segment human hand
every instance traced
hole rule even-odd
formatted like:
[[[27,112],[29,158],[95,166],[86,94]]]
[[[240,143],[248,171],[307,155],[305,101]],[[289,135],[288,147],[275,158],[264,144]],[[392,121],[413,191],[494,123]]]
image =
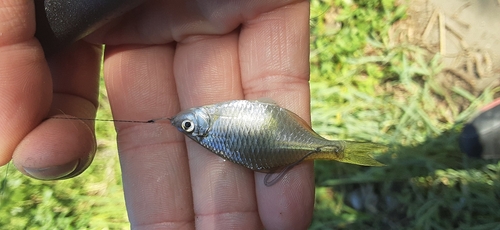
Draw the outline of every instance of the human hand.
[[[0,70],[2,74],[0,88],[5,96],[0,99],[0,141],[0,163],[5,164],[12,157],[15,165],[24,173],[42,179],[70,178],[82,172],[90,163],[96,148],[92,121],[43,119],[61,114],[77,117],[94,117],[97,105],[100,47],[93,44],[106,43],[104,73],[108,94],[115,119],[142,120],[173,116],[182,109],[234,99],[270,98],[309,121],[309,90],[308,86],[309,66],[309,8],[308,1],[160,1],[149,1],[100,29],[68,50],[46,61],[41,48],[34,37],[33,3],[29,0],[9,0],[0,2],[0,20],[7,23],[0,24]],[[116,123],[126,202],[131,225],[137,229],[162,228],[277,229],[305,229],[311,220],[314,195],[312,163],[303,163],[295,167],[272,187],[266,187],[263,182],[265,174],[257,173],[223,160],[190,140],[184,141],[184,137],[167,122],[152,124]]]

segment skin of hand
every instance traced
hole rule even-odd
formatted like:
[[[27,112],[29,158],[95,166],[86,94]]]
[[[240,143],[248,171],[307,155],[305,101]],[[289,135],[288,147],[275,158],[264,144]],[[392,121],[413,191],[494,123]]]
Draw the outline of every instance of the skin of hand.
[[[142,120],[171,117],[182,109],[234,99],[247,99],[270,98],[309,121],[309,1],[261,0],[193,1],[189,0],[149,1],[128,13],[114,20],[61,53],[47,60],[36,38],[33,0],[2,0],[0,7],[0,122],[0,166],[12,159],[14,164],[21,172],[36,178],[48,180],[70,178],[80,174],[92,161],[96,148],[93,121],[48,119],[55,116],[94,118],[98,102],[98,82],[102,49],[99,44],[105,43],[104,70],[106,86],[115,119]],[[309,226],[312,216],[314,193],[314,180],[311,162],[302,163],[289,172],[274,186],[266,187],[263,182],[264,175],[223,160],[192,141],[187,139],[166,121],[152,124],[116,123],[119,153],[123,176],[124,190],[129,218],[133,229],[304,229]]]

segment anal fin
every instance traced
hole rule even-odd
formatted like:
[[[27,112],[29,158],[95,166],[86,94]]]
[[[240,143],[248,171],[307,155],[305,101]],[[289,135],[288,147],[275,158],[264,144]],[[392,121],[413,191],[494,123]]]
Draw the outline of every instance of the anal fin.
[[[270,178],[273,176],[272,175],[276,174],[275,171],[270,171],[272,172],[267,173],[264,179],[264,184],[268,187],[269,187],[275,184],[290,170],[295,166],[299,164],[312,154],[319,152],[320,151],[319,149],[317,150],[311,151],[304,155],[302,158],[295,162],[286,166],[283,168],[278,172],[277,173],[278,175],[274,178]]]

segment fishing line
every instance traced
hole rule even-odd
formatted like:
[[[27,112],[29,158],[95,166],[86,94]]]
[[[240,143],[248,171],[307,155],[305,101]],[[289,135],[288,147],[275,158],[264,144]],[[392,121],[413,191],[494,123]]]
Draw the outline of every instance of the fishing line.
[[[140,123],[147,124],[156,123],[157,121],[166,120],[170,120],[173,118],[162,118],[147,120],[133,120],[113,119],[108,119],[88,118],[68,117],[52,117],[48,119],[52,119],[71,120],[94,121],[105,122],[111,122],[132,123]],[[11,163],[9,162],[6,167],[5,175],[0,188],[0,200],[1,202],[4,198],[4,193],[6,189],[7,183],[8,174],[10,166]]]
[[[140,120],[131,120],[113,119],[106,119],[88,118],[69,117],[52,117],[48,119],[54,119],[73,120],[94,121],[111,122],[133,123],[156,123],[157,121],[166,119],[170,120],[172,118],[163,118],[147,120],[148,121]]]

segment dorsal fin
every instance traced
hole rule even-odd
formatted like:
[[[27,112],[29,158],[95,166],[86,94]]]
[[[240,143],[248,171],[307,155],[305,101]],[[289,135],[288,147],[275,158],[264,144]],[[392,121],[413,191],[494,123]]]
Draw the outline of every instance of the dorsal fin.
[[[264,97],[256,100],[255,101],[262,103],[274,105],[278,106],[278,107],[284,111],[285,111],[295,120],[302,126],[306,129],[315,133],[307,122],[302,118],[293,112],[289,110],[279,106],[272,98]]]
[[[285,109],[284,109],[290,116],[300,124],[305,127],[305,128],[314,132],[308,123],[303,119],[296,114],[289,110]]]

